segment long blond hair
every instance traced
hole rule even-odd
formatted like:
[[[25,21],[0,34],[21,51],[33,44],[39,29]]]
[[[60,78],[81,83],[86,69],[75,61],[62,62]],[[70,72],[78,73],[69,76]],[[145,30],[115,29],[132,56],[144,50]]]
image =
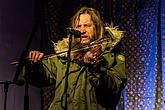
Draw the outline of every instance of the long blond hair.
[[[91,16],[91,20],[92,20],[94,24],[95,36],[95,40],[103,37],[103,35],[104,31],[103,26],[104,28],[103,23],[101,19],[100,13],[95,9],[93,8],[83,7],[81,8],[77,11],[77,12],[71,19],[71,25],[74,29],[75,28],[77,21],[78,23],[80,19],[80,15],[83,14],[89,14]]]

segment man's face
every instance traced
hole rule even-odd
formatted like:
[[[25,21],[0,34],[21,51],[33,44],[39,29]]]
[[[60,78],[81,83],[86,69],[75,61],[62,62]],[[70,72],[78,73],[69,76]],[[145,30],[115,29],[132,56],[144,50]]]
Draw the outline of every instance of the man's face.
[[[88,44],[92,41],[94,40],[94,25],[92,19],[91,21],[91,16],[88,14],[81,14],[80,17],[79,22],[77,22],[76,29],[78,29],[81,33],[85,33],[86,34],[82,34],[80,38],[76,38],[76,41],[80,41],[80,43],[84,45]]]

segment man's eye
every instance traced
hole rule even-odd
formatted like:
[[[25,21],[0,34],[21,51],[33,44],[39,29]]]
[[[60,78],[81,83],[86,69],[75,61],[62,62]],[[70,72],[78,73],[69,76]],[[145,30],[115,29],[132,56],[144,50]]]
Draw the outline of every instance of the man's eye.
[[[87,24],[87,25],[84,26],[86,27],[91,27],[91,24]]]
[[[79,25],[77,26],[76,27],[76,28],[80,28],[82,26]]]

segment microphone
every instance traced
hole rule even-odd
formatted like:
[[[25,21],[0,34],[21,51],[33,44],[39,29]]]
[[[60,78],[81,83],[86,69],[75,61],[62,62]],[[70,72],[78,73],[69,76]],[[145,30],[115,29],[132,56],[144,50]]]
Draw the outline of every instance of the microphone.
[[[81,36],[81,34],[85,34],[83,33],[81,33],[81,32],[70,27],[65,29],[67,30],[67,34],[71,34],[75,36],[77,38]]]

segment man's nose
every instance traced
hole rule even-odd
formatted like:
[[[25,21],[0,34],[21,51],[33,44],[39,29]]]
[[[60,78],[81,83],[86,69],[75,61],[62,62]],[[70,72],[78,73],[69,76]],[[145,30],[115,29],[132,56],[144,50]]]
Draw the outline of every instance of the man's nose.
[[[85,33],[86,31],[85,27],[83,25],[80,29],[81,34],[82,33]]]

